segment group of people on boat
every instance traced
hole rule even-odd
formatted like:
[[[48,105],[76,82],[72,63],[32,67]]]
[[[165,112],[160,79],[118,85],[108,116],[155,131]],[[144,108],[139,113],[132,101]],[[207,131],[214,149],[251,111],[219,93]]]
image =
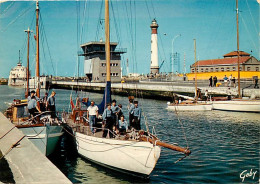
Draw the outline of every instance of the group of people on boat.
[[[130,129],[134,128],[136,130],[140,130],[141,128],[140,122],[141,118],[141,110],[138,106],[138,101],[134,101],[130,98],[128,107],[129,119],[129,124],[126,120],[122,110],[122,106],[121,104],[117,105],[115,100],[112,101],[112,103],[108,103],[103,113],[102,114],[102,121],[104,126],[103,137],[107,137],[108,133],[110,138],[113,137],[113,132],[117,132],[115,133],[120,134],[127,132]],[[91,101],[91,104],[88,106],[87,111],[87,118],[90,128],[91,132],[94,134],[96,131],[95,127],[97,126],[96,123],[99,109],[98,108],[94,101]]]
[[[54,118],[56,117],[55,97],[56,93],[55,90],[54,92],[53,90],[50,96],[48,96],[48,93],[45,93],[45,95],[41,100],[39,97],[35,96],[36,92],[32,90],[27,98],[27,105],[28,111],[30,115],[32,118],[38,114],[39,112],[41,115],[42,111],[50,111],[51,113],[51,117]],[[39,101],[39,105],[38,103]]]

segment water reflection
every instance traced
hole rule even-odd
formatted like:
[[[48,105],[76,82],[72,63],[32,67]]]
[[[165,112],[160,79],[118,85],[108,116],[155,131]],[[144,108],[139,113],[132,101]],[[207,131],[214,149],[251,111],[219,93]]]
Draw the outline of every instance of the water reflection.
[[[71,158],[61,161],[56,157],[53,161],[73,183],[100,183],[104,182],[115,183],[131,183],[135,182],[164,183],[243,183],[239,176],[241,172],[247,169],[252,169],[259,172],[260,124],[260,113],[245,113],[218,111],[196,112],[179,112],[177,117],[175,112],[166,110],[166,102],[162,101],[147,99],[138,99],[143,111],[148,120],[150,130],[154,127],[159,138],[166,142],[173,143],[177,143],[181,146],[186,147],[186,138],[192,154],[181,162],[173,163],[184,155],[163,148],[161,154],[159,161],[151,175],[149,180],[139,180],[93,164],[79,157]],[[56,90],[57,107],[59,111],[65,110],[68,111],[69,105],[69,97],[72,92],[74,96],[86,97],[90,97],[98,103],[101,101],[102,94],[80,92],[76,93],[69,90]],[[13,101],[14,96],[22,96],[23,90],[15,90],[12,88],[0,86],[0,93],[4,95],[0,97],[0,107],[3,112],[3,102]],[[127,97],[114,96],[118,103],[123,104],[123,111],[128,119],[128,114],[127,109],[128,101]],[[251,178],[247,178],[246,183],[254,183],[260,180],[258,174],[254,180]],[[141,119],[142,125],[144,128],[144,119]],[[183,131],[185,131],[186,137],[184,135]],[[179,123],[178,118],[180,119],[181,123]]]

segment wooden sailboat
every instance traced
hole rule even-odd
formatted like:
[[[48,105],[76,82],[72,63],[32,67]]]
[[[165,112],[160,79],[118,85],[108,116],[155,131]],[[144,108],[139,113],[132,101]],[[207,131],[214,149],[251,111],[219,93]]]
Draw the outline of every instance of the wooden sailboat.
[[[238,94],[239,98],[230,100],[220,101],[213,101],[213,109],[216,110],[230,111],[247,112],[260,112],[260,100],[256,100],[246,99],[241,98],[240,76],[240,58],[239,39],[239,17],[238,0],[236,0],[236,16],[237,34],[237,56],[238,74]]]
[[[130,174],[147,177],[151,174],[160,156],[161,151],[161,147],[164,147],[178,151],[188,155],[192,152],[187,148],[183,148],[165,143],[161,141],[154,135],[147,131],[142,130],[138,131],[133,130],[125,133],[124,135],[117,135],[113,138],[106,138],[102,137],[102,128],[96,127],[96,133],[92,133],[89,126],[82,121],[84,119],[83,115],[86,110],[77,109],[73,109],[72,113],[65,118],[67,122],[73,129],[79,155],[91,161],[106,167]],[[109,4],[108,0],[105,0],[105,26],[106,44],[105,42],[106,52],[107,81],[103,99],[102,106],[105,107],[107,103],[111,103],[111,88],[110,65],[110,49],[109,26]]]
[[[61,127],[62,122],[58,120],[54,120],[47,112],[44,112],[38,116],[36,122],[29,118],[29,114],[27,108],[27,100],[15,100],[11,105],[5,112],[6,117],[10,119],[12,123],[14,123],[16,127],[24,133],[28,139],[32,141],[37,148],[45,155],[47,156],[53,153],[61,135],[63,134],[62,129],[62,125]],[[36,42],[37,47],[36,52],[36,78],[38,79],[37,96],[40,97],[40,86],[39,81],[40,77],[39,66],[39,29],[38,25],[39,25],[38,21],[39,15],[39,5],[37,0],[36,5]],[[27,71],[27,89],[25,95],[27,98],[29,91],[29,48],[30,28],[24,32],[27,32],[28,36]]]
[[[167,104],[167,108],[168,110],[185,111],[208,111],[212,110],[212,103],[209,101],[204,101],[198,100],[198,96],[197,79],[197,69],[195,64],[195,97],[195,98],[187,100],[180,102],[177,100],[172,103],[168,102]],[[194,39],[194,50],[195,62],[196,64],[196,39]]]

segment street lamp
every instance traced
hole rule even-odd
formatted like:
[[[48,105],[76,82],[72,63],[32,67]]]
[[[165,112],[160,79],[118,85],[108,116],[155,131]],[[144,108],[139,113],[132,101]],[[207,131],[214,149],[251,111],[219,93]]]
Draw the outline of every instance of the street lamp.
[[[173,58],[174,54],[173,49],[173,44],[176,38],[182,35],[180,34],[176,35],[172,40],[172,80],[173,82],[173,77],[174,69],[173,65],[175,65],[173,63],[174,59]]]

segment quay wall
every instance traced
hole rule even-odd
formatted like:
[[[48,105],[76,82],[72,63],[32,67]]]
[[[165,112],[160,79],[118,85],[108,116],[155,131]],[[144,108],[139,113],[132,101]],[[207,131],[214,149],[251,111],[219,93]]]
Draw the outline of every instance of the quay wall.
[[[33,144],[32,142],[28,140],[22,132],[17,128],[0,112],[0,153],[0,157],[4,156],[4,158],[7,162],[12,173],[13,179],[16,183],[60,183],[64,184],[67,183],[71,183],[59,169],[49,161],[47,157],[40,152]]]
[[[156,82],[158,83],[111,83],[111,89],[113,94],[125,96],[136,96],[136,91],[141,92],[144,98],[158,98],[162,100],[171,100],[174,93],[182,94],[183,95],[194,96],[195,89],[194,86],[182,86],[171,83]],[[104,93],[105,83],[97,83],[83,82],[61,81],[52,81],[52,86],[55,88],[69,89],[91,91],[93,92]],[[206,87],[199,87],[204,94],[207,89],[210,95],[227,95],[228,89],[227,87],[214,87],[210,88]],[[260,89],[244,89],[240,92],[245,96],[249,97],[253,94],[256,97],[260,98]],[[232,95],[236,96],[238,93],[236,88],[232,88],[228,91],[230,91]]]
[[[232,77],[238,78],[238,72],[236,71],[226,71],[222,72],[199,72],[196,74],[197,76],[197,80],[208,80],[212,75],[212,77],[216,76],[219,79],[223,79],[225,75],[228,77],[232,74]],[[258,76],[259,79],[260,77],[260,72],[258,71],[241,71],[240,74],[241,79],[249,79],[253,80],[253,77]],[[195,79],[195,73],[190,73],[186,74],[188,80],[193,80]]]

